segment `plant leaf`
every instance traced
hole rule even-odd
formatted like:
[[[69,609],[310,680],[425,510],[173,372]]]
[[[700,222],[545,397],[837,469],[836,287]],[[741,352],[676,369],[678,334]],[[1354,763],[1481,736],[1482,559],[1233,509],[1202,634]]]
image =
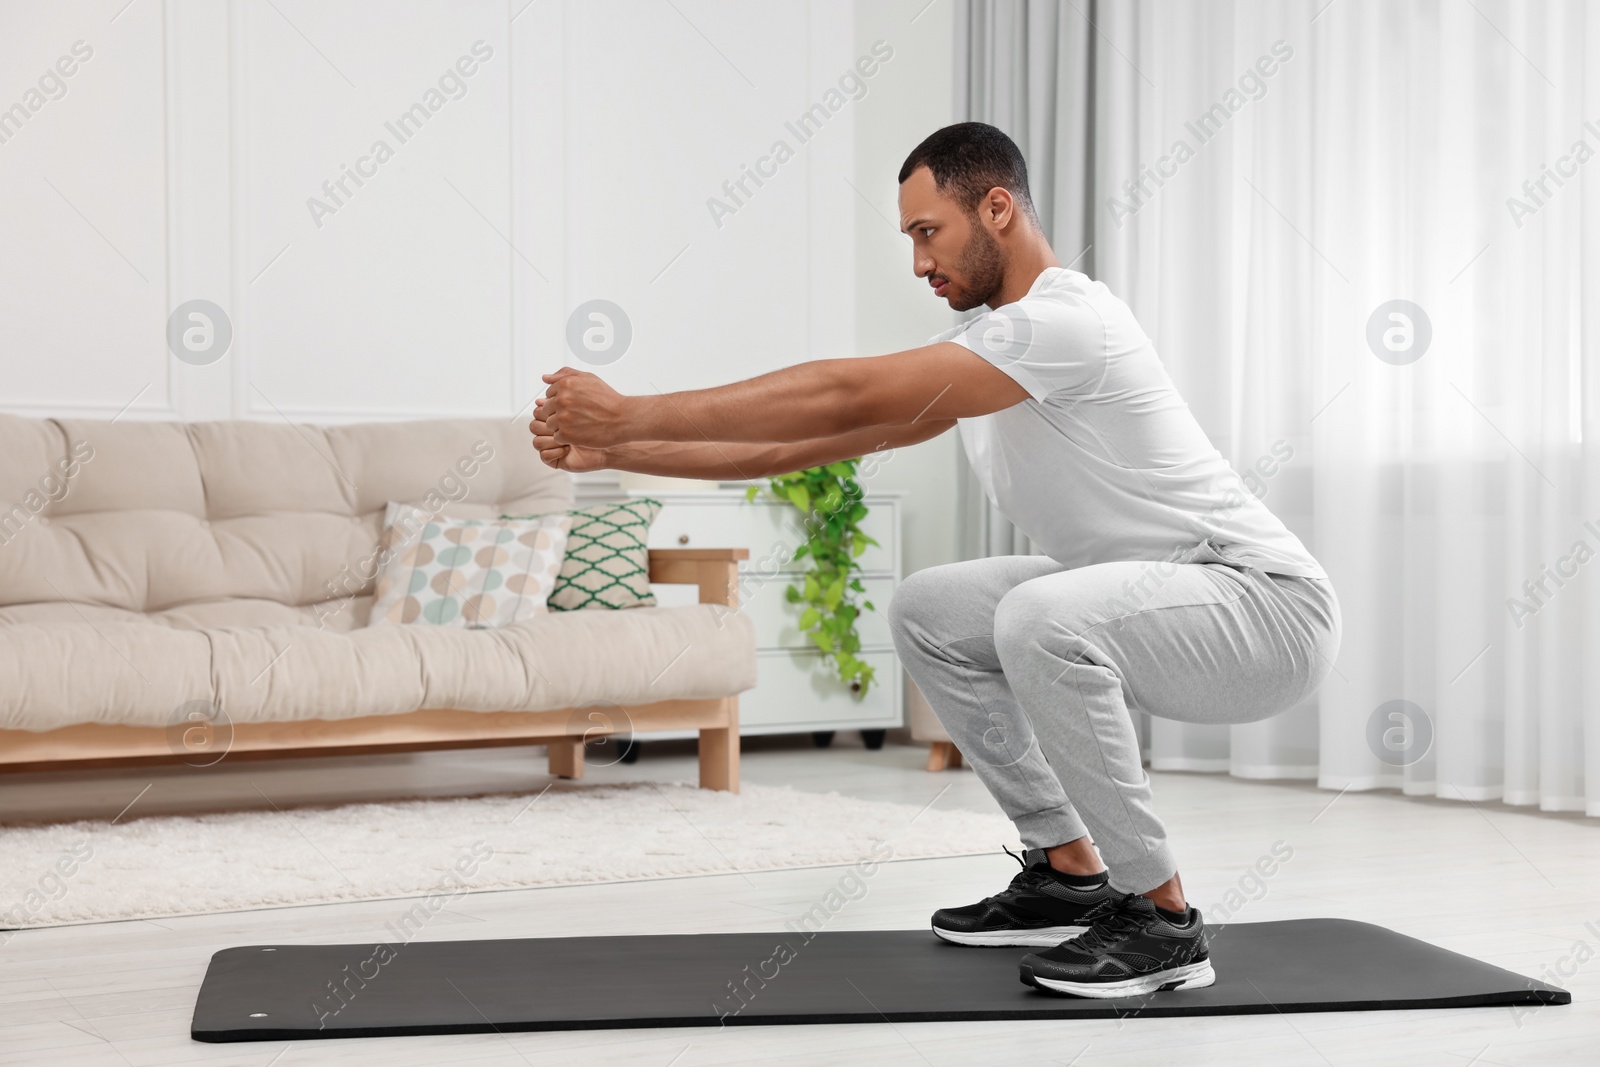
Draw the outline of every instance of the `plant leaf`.
[[[805,605],[798,618],[798,626],[831,663],[839,679],[857,683],[856,697],[864,697],[874,679],[874,669],[856,654],[862,646],[857,624],[861,612],[877,610],[871,602],[853,603],[854,595],[866,592],[863,583],[853,575],[863,569],[857,561],[867,547],[880,544],[859,527],[869,514],[861,484],[855,479],[859,457],[769,477],[764,488],[771,503],[787,503],[799,511],[797,527],[803,538],[789,560],[808,560],[806,571],[791,578],[784,591],[786,603]],[[746,486],[746,501],[755,501],[762,493],[761,485]]]

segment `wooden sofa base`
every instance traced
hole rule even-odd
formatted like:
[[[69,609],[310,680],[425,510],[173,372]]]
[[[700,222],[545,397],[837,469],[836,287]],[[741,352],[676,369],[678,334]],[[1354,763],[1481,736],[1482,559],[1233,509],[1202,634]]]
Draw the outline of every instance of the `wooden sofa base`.
[[[0,730],[0,771],[31,771],[180,763],[209,765],[227,760],[343,755],[546,743],[550,774],[575,779],[583,775],[585,742],[612,735],[618,722],[629,724],[634,732],[692,729],[699,730],[699,787],[737,792],[739,783],[738,697],[703,700],[675,700],[619,709],[607,705],[605,715],[585,715],[583,709],[536,712],[478,712],[444,709],[350,719],[233,724],[231,742],[219,743],[215,752],[184,754],[165,728],[83,724],[45,732]]]

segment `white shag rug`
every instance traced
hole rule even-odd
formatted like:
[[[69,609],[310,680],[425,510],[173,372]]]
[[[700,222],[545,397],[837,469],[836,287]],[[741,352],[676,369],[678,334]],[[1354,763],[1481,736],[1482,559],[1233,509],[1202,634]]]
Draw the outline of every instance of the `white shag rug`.
[[[167,917],[314,904],[853,864],[866,861],[980,854],[1018,845],[1015,830],[1003,816],[890,803],[747,784],[739,794],[701,790],[687,784],[559,785],[534,793],[244,812],[0,827],[0,929]]]

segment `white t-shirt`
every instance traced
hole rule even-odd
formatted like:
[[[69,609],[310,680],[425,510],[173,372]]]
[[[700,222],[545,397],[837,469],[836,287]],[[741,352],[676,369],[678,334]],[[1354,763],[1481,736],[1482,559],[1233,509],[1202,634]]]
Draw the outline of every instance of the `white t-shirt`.
[[[931,339],[959,343],[993,363],[1026,389],[1031,399],[985,416],[957,420],[972,468],[993,504],[1048,555],[1069,568],[1113,561],[1189,561],[1207,540],[1226,561],[1272,573],[1320,578],[1326,574],[1293,533],[1253,494],[1210,442],[1171,382],[1152,345],[1125,303],[1080,272],[1054,266],[1043,271],[1025,296]]]

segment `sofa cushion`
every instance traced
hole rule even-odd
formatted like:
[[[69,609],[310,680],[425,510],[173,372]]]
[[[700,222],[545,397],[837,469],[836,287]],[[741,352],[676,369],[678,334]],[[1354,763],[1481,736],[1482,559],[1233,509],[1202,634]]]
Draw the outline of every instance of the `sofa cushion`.
[[[6,626],[0,634],[0,674],[7,682],[0,690],[0,727],[40,731],[83,722],[122,722],[165,727],[181,705],[212,692],[212,646],[207,633],[139,622],[25,623]]]
[[[0,606],[69,601],[140,613],[160,613],[192,604],[238,599],[272,601],[295,608],[372,593],[381,516],[388,501],[438,502],[450,516],[491,518],[505,512],[560,511],[572,505],[571,478],[538,462],[521,419],[471,419],[323,427],[267,422],[164,423],[67,419],[37,420],[0,414]]]
[[[274,601],[246,598],[199,601],[148,614],[86,603],[52,602],[0,607],[0,642],[8,638],[5,624],[43,622],[100,624],[108,622],[123,623],[141,622],[183,630],[242,628],[281,625],[321,626],[341,633],[366,624],[370,596],[304,607],[291,607]]]
[[[48,730],[71,723],[91,722],[164,727],[191,700],[213,700],[232,723],[349,718],[444,707],[475,711],[548,710],[595,704],[640,704],[669,699],[717,697],[749,689],[755,684],[754,632],[748,616],[717,604],[612,612],[549,613],[496,630],[401,626],[357,629],[345,634],[311,624],[195,630],[141,623],[15,623],[4,628],[0,648],[0,729]]]

